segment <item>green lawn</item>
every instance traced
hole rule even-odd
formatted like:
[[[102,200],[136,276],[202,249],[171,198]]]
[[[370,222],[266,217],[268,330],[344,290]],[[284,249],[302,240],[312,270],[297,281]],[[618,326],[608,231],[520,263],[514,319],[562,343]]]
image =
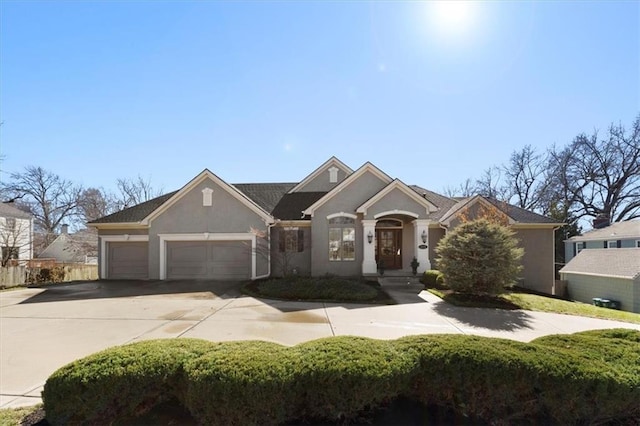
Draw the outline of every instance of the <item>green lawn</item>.
[[[0,426],[18,426],[22,424],[23,420],[28,414],[34,420],[33,424],[42,419],[43,413],[41,413],[42,404],[38,404],[38,405],[26,407],[14,408],[0,409]]]
[[[614,320],[640,324],[640,314],[618,310],[594,306],[589,304],[579,302],[562,300],[551,297],[518,292],[511,292],[503,294],[500,298],[493,298],[493,302],[488,298],[481,298],[477,300],[467,297],[461,297],[461,295],[441,290],[431,289],[427,290],[446,301],[455,305],[459,306],[512,309],[521,309],[535,311],[557,313],[604,319]]]

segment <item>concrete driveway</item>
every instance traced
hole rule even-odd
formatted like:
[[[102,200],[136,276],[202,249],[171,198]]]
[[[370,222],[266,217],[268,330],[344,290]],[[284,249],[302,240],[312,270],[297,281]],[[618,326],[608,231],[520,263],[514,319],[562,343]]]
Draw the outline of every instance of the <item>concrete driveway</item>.
[[[98,281],[55,286],[45,289],[24,289],[0,293],[0,408],[29,405],[40,402],[40,393],[46,378],[58,368],[72,361],[108,347],[149,339],[177,337],[200,338],[215,341],[246,340],[265,340],[290,345],[327,336],[355,335],[381,339],[392,339],[415,334],[450,333],[469,334],[529,341],[543,335],[609,328],[632,328],[640,330],[640,325],[555,314],[525,311],[510,311],[453,307],[427,292],[420,292],[420,285],[394,284],[387,288],[398,304],[389,306],[271,301],[241,296],[238,283],[162,281]]]

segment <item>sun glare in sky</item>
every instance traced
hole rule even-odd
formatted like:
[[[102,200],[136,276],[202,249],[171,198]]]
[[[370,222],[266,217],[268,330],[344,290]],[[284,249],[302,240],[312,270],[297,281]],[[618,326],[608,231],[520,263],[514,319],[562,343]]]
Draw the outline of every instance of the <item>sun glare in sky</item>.
[[[482,3],[475,1],[440,0],[427,3],[426,13],[428,18],[428,24],[431,30],[441,37],[448,37],[457,40],[471,36],[478,19],[478,6]]]

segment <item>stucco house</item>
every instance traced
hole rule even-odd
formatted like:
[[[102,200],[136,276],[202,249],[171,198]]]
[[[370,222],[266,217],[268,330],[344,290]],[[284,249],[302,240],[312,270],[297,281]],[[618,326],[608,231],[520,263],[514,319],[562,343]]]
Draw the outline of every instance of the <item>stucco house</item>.
[[[98,238],[97,233],[91,230],[84,229],[70,234],[68,230],[68,225],[62,225],[60,234],[41,252],[36,256],[40,259],[46,259],[55,261],[57,263],[67,263],[96,264],[98,252]]]
[[[0,246],[1,264],[4,266],[13,263],[20,263],[32,258],[33,250],[33,219],[32,215],[19,209],[8,203],[0,203]]]
[[[637,219],[628,221],[618,222],[598,228],[593,229],[581,235],[575,236],[565,240],[565,258],[567,263],[584,249],[606,249],[629,248],[640,248],[640,220]]]
[[[640,248],[625,248],[615,249],[595,248],[582,251],[560,270],[561,279],[567,281],[567,288],[571,299],[587,303],[591,303],[594,297],[618,301],[622,310],[640,313]]]
[[[229,184],[208,170],[204,170],[179,190],[93,221],[89,225],[98,229],[100,277],[114,279],[142,278],[153,279],[255,279],[281,274],[286,271],[315,276],[330,274],[345,276],[376,275],[381,261],[387,271],[410,274],[412,258],[420,262],[419,273],[435,265],[435,248],[439,240],[461,220],[461,212],[472,215],[481,208],[497,208],[515,231],[525,251],[522,285],[541,291],[551,291],[554,278],[554,229],[560,225],[549,218],[483,197],[452,199],[417,186],[411,186],[391,177],[368,161],[355,171],[333,156],[298,183],[277,183]]]

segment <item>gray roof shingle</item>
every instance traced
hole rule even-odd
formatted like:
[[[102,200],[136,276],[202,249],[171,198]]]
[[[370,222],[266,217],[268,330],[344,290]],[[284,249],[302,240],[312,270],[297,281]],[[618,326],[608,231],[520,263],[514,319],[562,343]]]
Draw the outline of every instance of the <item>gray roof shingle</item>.
[[[494,198],[487,197],[483,197],[484,199],[492,204],[510,217],[518,223],[535,224],[551,224],[558,223],[558,221],[554,219],[532,212],[510,204],[502,202]]]
[[[575,236],[568,239],[571,241],[581,241],[604,240],[617,239],[632,238],[636,237],[640,240],[640,220],[629,220],[631,221],[616,222],[606,227],[598,229],[594,229],[587,232],[580,236]]]
[[[176,193],[178,191],[174,191],[142,203],[122,210],[95,220],[88,222],[91,224],[114,223],[133,223],[141,221],[159,207]]]
[[[563,273],[594,274],[616,277],[633,278],[640,276],[640,248],[626,248],[606,249],[584,249],[575,257],[568,262],[559,272]]]
[[[24,219],[31,219],[32,215],[24,211],[19,209],[8,203],[0,202],[0,217],[8,217]]]
[[[295,193],[285,194],[274,208],[272,213],[277,219],[286,220],[299,220],[303,219],[303,211],[314,203],[328,192],[293,192]]]
[[[248,183],[243,184],[231,184],[237,189],[243,193],[267,212],[272,213],[276,206],[286,193],[294,187],[296,183]]]

